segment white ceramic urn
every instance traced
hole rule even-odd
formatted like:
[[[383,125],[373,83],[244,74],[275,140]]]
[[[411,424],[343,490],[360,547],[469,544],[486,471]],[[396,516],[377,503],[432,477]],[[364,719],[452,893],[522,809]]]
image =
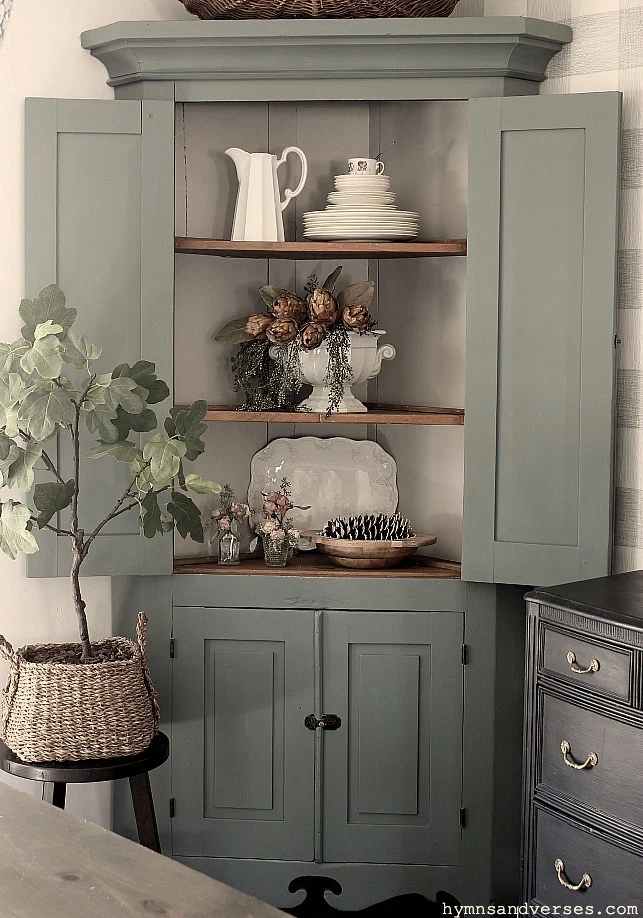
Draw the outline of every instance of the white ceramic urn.
[[[379,375],[382,359],[392,360],[397,353],[392,345],[379,345],[378,338],[384,335],[386,331],[376,330],[369,334],[360,334],[349,331],[350,347],[348,358],[352,371],[351,377],[344,385],[344,393],[339,406],[336,411],[340,413],[359,413],[368,411],[366,406],[352,394],[351,387]],[[323,341],[320,346],[310,351],[300,350],[299,359],[301,372],[305,381],[313,387],[311,395],[301,403],[300,407],[315,412],[326,413],[329,402],[329,390],[325,383],[328,371],[328,352],[327,341]]]

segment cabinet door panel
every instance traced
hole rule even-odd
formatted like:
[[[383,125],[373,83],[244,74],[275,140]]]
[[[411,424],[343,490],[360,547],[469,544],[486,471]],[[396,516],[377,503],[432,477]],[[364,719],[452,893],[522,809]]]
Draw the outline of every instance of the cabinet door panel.
[[[613,395],[620,94],[608,93],[526,98],[472,100],[470,107],[468,297],[463,578],[469,580],[537,584],[602,576],[609,572],[611,545]]]
[[[323,617],[323,713],[337,713],[342,719],[340,730],[323,733],[323,859],[329,861],[422,864],[459,864],[461,837],[460,827],[463,681],[461,655],[464,616],[460,613],[382,613],[328,612]]]
[[[313,859],[314,828],[314,735],[304,727],[304,717],[314,708],[313,614],[303,611],[179,608],[174,611],[175,656],[173,670],[172,786],[177,808],[173,825],[173,854],[184,856]]]
[[[106,373],[122,362],[134,363],[141,358],[155,361],[158,375],[172,385],[174,148],[173,104],[160,102],[28,99],[26,105],[26,296],[34,296],[44,286],[56,281],[79,313],[78,329],[104,347],[97,371]],[[99,535],[83,566],[83,573],[104,575],[172,573],[172,536],[159,536],[152,542],[140,537],[135,512],[119,516]],[[128,466],[108,458],[84,462],[81,474],[81,523],[89,531],[106,516],[131,480]],[[69,573],[70,553],[69,539],[39,532],[40,553],[27,558],[29,576],[63,576]],[[67,436],[51,447],[67,479],[72,459]],[[84,431],[83,451],[97,440]],[[157,414],[161,415],[168,405],[158,405]]]

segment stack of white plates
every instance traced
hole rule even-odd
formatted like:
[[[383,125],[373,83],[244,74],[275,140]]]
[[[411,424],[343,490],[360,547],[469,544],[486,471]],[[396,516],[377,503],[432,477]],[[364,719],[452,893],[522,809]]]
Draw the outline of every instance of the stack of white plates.
[[[328,195],[328,205],[324,211],[304,213],[304,236],[309,239],[326,240],[338,239],[373,240],[408,240],[416,237],[419,232],[419,217],[417,213],[396,210],[395,196],[390,190],[390,178],[385,175],[364,175],[347,174],[335,176],[335,190]]]

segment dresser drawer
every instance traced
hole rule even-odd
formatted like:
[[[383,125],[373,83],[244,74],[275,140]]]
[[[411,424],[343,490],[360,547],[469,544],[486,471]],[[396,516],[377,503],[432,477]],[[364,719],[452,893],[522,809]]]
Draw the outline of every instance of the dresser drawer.
[[[542,710],[541,783],[595,809],[616,817],[643,829],[643,778],[641,772],[643,760],[643,729],[616,721],[543,693],[541,697]],[[563,742],[567,744],[565,751],[560,747]]]
[[[542,905],[559,905],[603,907],[607,906],[640,905],[643,886],[643,858],[608,843],[585,831],[568,824],[563,820],[539,809],[536,814],[536,846],[535,899]],[[590,887],[576,891],[564,887],[561,881],[575,885],[580,884],[584,875],[592,879]]]
[[[544,636],[541,647],[540,671],[578,684],[591,691],[612,696],[626,701],[630,701],[630,676],[632,665],[632,654],[626,651],[621,652],[605,645],[577,637],[545,625],[543,628]]]

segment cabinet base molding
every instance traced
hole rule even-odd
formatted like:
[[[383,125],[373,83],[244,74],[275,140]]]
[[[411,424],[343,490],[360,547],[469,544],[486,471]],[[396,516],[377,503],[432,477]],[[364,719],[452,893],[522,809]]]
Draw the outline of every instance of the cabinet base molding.
[[[313,916],[347,915],[354,911],[373,918],[391,913],[431,918],[430,905],[437,904],[436,914],[443,914],[442,905],[478,904],[490,902],[490,892],[481,884],[473,887],[471,873],[467,876],[462,868],[368,864],[340,864],[307,862],[196,857],[174,857],[177,861],[302,918],[306,918],[309,904]]]
[[[342,892],[340,884],[328,877],[321,877],[304,876],[292,881],[288,890],[292,892],[303,890],[307,893],[306,899],[299,905],[287,911],[298,918],[330,918],[341,915],[345,918],[356,916],[363,918],[386,918],[403,914],[407,918],[430,918],[444,915],[444,905],[458,906],[462,904],[448,893],[438,891],[436,902],[430,901],[423,896],[415,893],[407,893],[362,909],[348,912],[342,909],[336,909],[327,900],[325,895],[327,891],[336,896],[340,896]]]

